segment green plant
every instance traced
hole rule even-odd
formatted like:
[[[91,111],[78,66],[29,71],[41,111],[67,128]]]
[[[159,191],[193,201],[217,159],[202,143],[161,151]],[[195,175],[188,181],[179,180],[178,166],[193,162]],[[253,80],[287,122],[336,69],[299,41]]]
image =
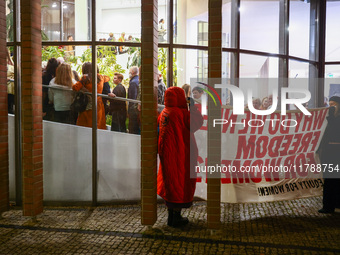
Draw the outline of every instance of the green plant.
[[[9,0],[7,6],[10,11],[6,16],[6,28],[8,41],[11,41],[11,43],[14,39],[13,19],[13,0]]]
[[[158,51],[158,69],[162,75],[163,81],[166,85],[167,83],[167,50],[164,48],[159,48]]]
[[[57,46],[47,46],[49,47],[44,47],[42,50],[42,61],[47,61],[51,58],[65,57],[65,54],[64,49],[59,49],[59,47]]]
[[[128,51],[127,51],[129,55],[128,60],[127,67],[128,69],[133,66],[141,66],[141,48],[139,47],[129,47]],[[133,39],[137,42],[141,42],[140,41],[138,38],[135,38]]]
[[[112,122],[112,116],[108,114],[106,116],[106,125],[107,125],[111,126]]]
[[[85,50],[81,56],[76,56],[70,55],[66,56],[64,48],[60,50],[58,46],[49,46],[42,49],[42,61],[47,61],[51,58],[56,58],[61,57],[65,58],[67,62],[71,64],[76,71],[81,75],[81,71],[83,63],[92,61],[92,52],[90,48]],[[97,64],[99,68],[101,74],[108,75],[106,76],[113,77],[114,72],[126,73],[122,66],[117,63],[116,56],[112,50],[108,49],[111,47],[98,47],[97,53],[98,55],[97,60]]]
[[[159,48],[158,51],[158,69],[161,73],[163,78],[164,83],[167,84],[167,68],[168,60],[167,62],[168,57],[167,50],[166,48]],[[141,48],[131,47],[130,46],[128,53],[129,54],[127,66],[128,69],[133,66],[140,66],[141,64]],[[177,69],[176,54],[174,51],[173,58],[173,75],[174,73],[173,80],[173,86],[177,86]]]

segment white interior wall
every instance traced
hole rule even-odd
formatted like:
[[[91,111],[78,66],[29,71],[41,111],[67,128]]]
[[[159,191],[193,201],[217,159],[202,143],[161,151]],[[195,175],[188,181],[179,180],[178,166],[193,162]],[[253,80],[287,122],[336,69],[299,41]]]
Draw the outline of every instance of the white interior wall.
[[[278,14],[276,13],[278,1],[263,1],[242,1],[241,16],[241,46],[248,48],[247,43],[251,49],[262,49],[275,52],[278,47],[278,36],[271,36],[278,33]],[[97,0],[97,31],[105,33],[114,32],[117,39],[122,31],[126,32],[126,37],[130,34],[136,35],[140,35],[140,1],[104,0]],[[207,13],[208,0],[189,0],[187,1],[179,1],[177,10],[178,14],[177,21],[178,31],[178,43],[197,44],[197,21],[207,21],[208,16]],[[308,58],[309,50],[309,5],[300,1],[291,1],[290,35],[290,54]],[[340,33],[338,27],[340,20],[340,3],[336,1],[334,2],[328,2],[327,17],[327,27],[326,34],[327,40],[326,55],[327,61],[340,59]],[[178,85],[189,82],[190,77],[196,77],[195,62],[192,58],[198,58],[188,50],[183,50],[178,57],[178,66],[183,70],[178,72]],[[77,29],[75,37],[78,41],[87,39],[87,0],[75,0],[76,9],[75,20]],[[241,73],[248,77],[256,77],[263,63],[262,59],[244,55],[242,59]],[[230,1],[223,1],[223,33],[227,36],[230,32],[230,10],[231,6]],[[301,77],[305,77],[305,69],[300,69],[295,65],[290,66],[290,73],[294,73]],[[165,18],[166,22],[166,8],[165,1],[161,1],[159,7],[159,18]],[[269,66],[270,77],[274,77],[277,73],[276,66]],[[330,75],[334,77],[340,76],[340,68],[331,71]],[[81,54],[86,47],[76,47],[77,55]],[[257,34],[256,40],[252,35]]]

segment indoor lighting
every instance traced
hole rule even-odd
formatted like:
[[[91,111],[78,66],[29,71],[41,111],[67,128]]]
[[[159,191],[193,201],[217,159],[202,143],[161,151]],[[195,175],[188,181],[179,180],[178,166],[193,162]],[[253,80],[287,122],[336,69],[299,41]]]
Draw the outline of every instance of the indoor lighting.
[[[58,5],[54,2],[52,5],[52,8],[56,8],[57,6]]]
[[[67,9],[67,5],[64,4],[63,7],[63,9]]]

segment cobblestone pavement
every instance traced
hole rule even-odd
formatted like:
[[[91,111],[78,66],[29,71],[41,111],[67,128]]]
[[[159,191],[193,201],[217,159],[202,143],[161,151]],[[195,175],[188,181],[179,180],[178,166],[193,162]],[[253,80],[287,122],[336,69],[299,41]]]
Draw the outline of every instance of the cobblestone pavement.
[[[44,212],[35,219],[22,216],[22,211],[16,209],[3,213],[0,222],[0,254],[148,254],[281,254],[340,254],[340,213],[329,215],[320,214],[316,211],[322,206],[322,197],[315,197],[289,201],[248,204],[222,204],[221,230],[212,233],[206,226],[206,202],[195,202],[193,207],[184,211],[184,216],[189,217],[189,225],[181,229],[170,228],[166,225],[167,213],[165,205],[158,205],[158,220],[152,229],[140,225],[140,207],[136,205],[126,206],[104,206],[92,208],[84,207],[45,207]]]

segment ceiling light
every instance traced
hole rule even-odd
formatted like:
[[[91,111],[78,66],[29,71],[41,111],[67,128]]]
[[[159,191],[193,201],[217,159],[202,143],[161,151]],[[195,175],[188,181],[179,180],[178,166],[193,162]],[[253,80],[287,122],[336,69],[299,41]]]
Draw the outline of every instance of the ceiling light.
[[[58,5],[54,2],[52,5],[52,8],[56,8],[57,6]]]
[[[63,9],[67,9],[67,5],[64,4],[63,7]]]

